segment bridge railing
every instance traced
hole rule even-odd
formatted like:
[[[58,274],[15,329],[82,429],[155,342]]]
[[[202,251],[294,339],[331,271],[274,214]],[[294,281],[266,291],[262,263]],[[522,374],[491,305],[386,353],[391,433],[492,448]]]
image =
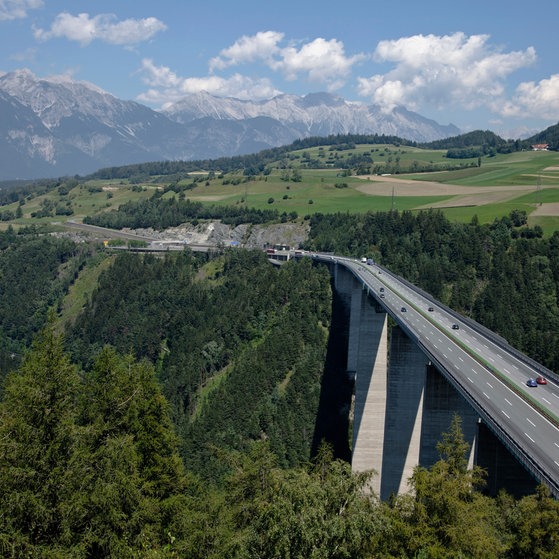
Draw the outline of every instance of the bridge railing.
[[[417,343],[420,348],[429,358],[439,371],[441,371],[458,392],[464,397],[480,416],[488,427],[510,452],[524,467],[537,480],[546,484],[555,498],[559,498],[559,485],[558,481],[548,475],[545,469],[512,438],[502,426],[489,412],[480,401],[476,399],[466,387],[462,383],[458,377],[454,375],[453,371],[447,368],[419,339]]]
[[[377,264],[377,266],[387,273],[418,293],[423,297],[432,302],[443,309],[448,313],[468,325],[469,328],[478,332],[509,353],[513,355],[519,360],[528,365],[543,376],[553,380],[559,385],[559,375],[547,368],[508,343],[506,339],[492,331],[488,328],[468,317],[461,314],[439,301],[427,292],[413,284],[404,278]]]

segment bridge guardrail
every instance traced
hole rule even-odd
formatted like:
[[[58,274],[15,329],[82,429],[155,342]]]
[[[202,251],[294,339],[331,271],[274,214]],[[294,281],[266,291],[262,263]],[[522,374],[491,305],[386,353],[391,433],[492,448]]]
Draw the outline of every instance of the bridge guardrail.
[[[513,355],[518,359],[533,368],[544,376],[554,380],[559,386],[559,375],[536,361],[509,344],[506,339],[499,335],[472,319],[459,313],[436,299],[431,295],[400,276],[391,272],[384,267],[385,266],[376,265],[409,287],[453,316],[459,319],[466,324],[472,329],[490,339],[495,344]]]
[[[559,498],[559,485],[557,481],[549,476],[539,463],[523,450],[521,446],[511,437],[507,433],[501,426],[485,408],[464,386],[451,370],[445,367],[443,363],[419,340],[418,344],[431,361],[441,370],[446,372],[446,376],[453,385],[479,414],[483,420],[498,438],[524,467],[533,475],[536,480],[545,482],[555,498]]]

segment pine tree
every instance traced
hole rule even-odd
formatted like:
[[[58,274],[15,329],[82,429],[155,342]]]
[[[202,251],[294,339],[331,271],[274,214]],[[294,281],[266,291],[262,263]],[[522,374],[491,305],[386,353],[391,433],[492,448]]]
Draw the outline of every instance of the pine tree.
[[[73,544],[74,527],[81,513],[79,505],[74,499],[83,475],[75,466],[80,447],[81,431],[77,426],[77,399],[80,381],[78,373],[64,352],[61,338],[48,326],[37,339],[19,370],[10,374],[6,380],[3,401],[0,406],[0,549],[5,557],[44,556],[64,556],[62,549],[70,549]]]
[[[133,557],[132,550],[162,547],[175,516],[185,514],[187,499],[181,494],[185,488],[185,476],[167,406],[156,379],[153,366],[146,362],[135,362],[131,356],[120,356],[113,348],[107,347],[100,352],[86,381],[83,422],[90,428],[89,451],[95,472],[90,480],[88,510],[89,514],[86,547],[94,557]]]

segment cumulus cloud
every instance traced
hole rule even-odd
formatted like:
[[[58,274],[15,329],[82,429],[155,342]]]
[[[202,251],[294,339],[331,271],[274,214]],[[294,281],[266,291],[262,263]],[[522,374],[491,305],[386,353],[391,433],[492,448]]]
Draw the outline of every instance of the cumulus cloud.
[[[69,40],[78,42],[83,46],[87,45],[94,40],[100,40],[110,44],[121,45],[131,45],[151,39],[155,34],[166,29],[166,25],[156,18],[152,17],[141,19],[129,19],[117,21],[116,16],[112,14],[102,14],[92,17],[86,13],[81,13],[75,16],[65,12],[57,15],[49,30],[45,30],[38,28],[34,28],[34,35],[36,39],[45,41],[54,38],[64,37]]]
[[[385,74],[379,74],[366,78],[358,78],[358,90],[361,95],[369,97],[387,110],[402,105],[415,110],[428,106],[436,108],[457,105],[470,109],[482,106],[493,107],[498,98],[502,104],[505,90],[505,81],[514,71],[532,64],[536,59],[536,52],[531,46],[524,51],[503,53],[488,46],[489,35],[468,36],[459,32],[447,36],[419,35],[391,41],[380,41],[374,53],[374,59],[381,63],[394,63],[394,68]]]
[[[284,33],[273,31],[264,31],[252,36],[243,36],[231,46],[221,51],[218,57],[213,58],[210,62],[210,71],[221,70],[228,67],[253,62],[260,62],[270,69],[282,73],[287,80],[294,80],[301,76],[305,77],[310,81],[325,84],[330,91],[341,87],[354,65],[366,57],[362,54],[351,56],[346,55],[343,43],[335,39],[327,40],[323,38],[318,38],[298,46],[291,45],[281,46],[284,37]]]
[[[179,100],[188,94],[206,91],[214,95],[224,97],[234,97],[240,99],[268,99],[280,93],[267,78],[254,79],[238,74],[225,78],[213,75],[202,77],[180,77],[168,67],[155,65],[151,59],[143,59],[141,69],[142,79],[149,89],[138,97],[139,101],[154,105],[159,105],[164,108],[170,104]]]
[[[0,21],[18,19],[26,17],[29,10],[40,8],[43,4],[43,0],[0,0]]]
[[[139,96],[138,100],[152,104],[163,104],[173,102],[190,93],[206,91],[218,96],[260,100],[270,98],[281,93],[272,83],[269,77],[254,78],[237,73],[226,77],[218,76],[218,72],[235,66],[258,63],[263,66],[263,70],[275,72],[290,80],[294,80],[301,76],[311,81],[323,84],[331,91],[341,87],[351,72],[352,66],[364,59],[365,55],[346,56],[343,43],[335,39],[327,40],[320,38],[295,46],[291,44],[283,45],[284,33],[273,31],[263,31],[251,36],[243,36],[209,61],[209,76],[181,78],[168,67],[155,65],[152,60],[143,59],[141,71],[143,81],[149,86],[149,90]]]
[[[282,71],[288,80],[294,80],[301,74],[306,74],[311,81],[329,84],[330,89],[335,89],[343,84],[343,78],[348,76],[353,66],[364,58],[362,54],[346,57],[343,43],[335,39],[328,40],[318,38],[297,48],[289,46],[281,50],[281,59],[271,65],[273,69]]]
[[[210,71],[221,70],[227,67],[244,63],[260,60],[271,62],[273,58],[279,51],[278,43],[283,39],[284,34],[280,32],[270,31],[259,32],[253,36],[244,36],[239,39],[231,46],[221,51],[219,56],[210,60]]]
[[[559,113],[559,74],[554,74],[549,79],[544,79],[537,83],[533,82],[525,82],[517,86],[514,97],[503,105],[496,106],[494,110],[506,117],[533,117],[545,119],[556,120]]]

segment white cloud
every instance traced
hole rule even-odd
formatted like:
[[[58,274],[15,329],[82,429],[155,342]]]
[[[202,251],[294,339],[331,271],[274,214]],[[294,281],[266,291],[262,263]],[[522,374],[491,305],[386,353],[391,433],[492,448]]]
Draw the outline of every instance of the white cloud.
[[[347,77],[355,64],[363,59],[364,55],[360,54],[349,57],[345,54],[343,43],[335,39],[328,41],[322,38],[317,38],[298,49],[294,47],[288,47],[281,50],[281,59],[272,65],[273,69],[282,71],[288,80],[294,80],[301,74],[306,74],[310,81],[330,84],[330,90],[341,86],[342,78]]]
[[[222,50],[217,57],[212,58],[209,63],[210,75],[203,77],[195,77],[181,78],[169,68],[164,66],[157,66],[149,59],[143,60],[141,71],[144,82],[149,86],[149,90],[138,97],[140,101],[152,104],[163,104],[174,102],[189,93],[206,91],[218,96],[246,99],[268,99],[281,93],[267,77],[255,78],[238,73],[225,77],[216,75],[217,71],[244,64],[262,63],[264,69],[280,73],[289,80],[293,80],[302,75],[311,81],[322,83],[330,90],[335,90],[343,85],[353,65],[364,59],[365,55],[346,56],[343,43],[335,39],[329,40],[318,38],[297,47],[292,45],[281,47],[284,33],[273,31],[263,31],[251,36],[243,36],[230,46]]]
[[[148,91],[138,96],[139,101],[153,105],[166,106],[181,99],[187,94],[205,91],[217,96],[226,97],[234,97],[240,99],[268,99],[282,92],[274,88],[268,78],[253,79],[239,74],[226,78],[213,75],[205,77],[196,77],[182,78],[165,66],[156,66],[151,59],[143,59],[141,71],[143,80],[149,87]]]
[[[362,54],[351,56],[346,56],[343,43],[335,39],[327,40],[323,38],[318,38],[298,46],[279,46],[285,35],[281,32],[265,31],[252,36],[243,36],[231,46],[221,51],[218,57],[213,58],[210,62],[210,71],[220,70],[233,66],[247,63],[260,62],[273,71],[281,72],[289,80],[294,80],[301,76],[306,77],[309,81],[323,83],[331,90],[341,87],[354,65],[366,57]]]
[[[284,37],[283,33],[272,31],[259,32],[253,36],[244,36],[239,39],[231,46],[221,51],[219,56],[214,58],[210,62],[210,71],[222,69],[231,66],[258,60],[271,61],[273,56],[279,52],[278,44]]]
[[[544,79],[537,83],[533,82],[525,82],[520,84],[516,89],[515,94],[511,100],[503,105],[496,106],[495,110],[504,116],[509,117],[532,117],[553,120],[558,120],[559,110],[559,74],[555,74],[546,79]]]
[[[391,41],[381,41],[373,54],[377,62],[394,63],[395,67],[387,73],[374,75],[368,78],[358,78],[358,90],[361,95],[370,97],[376,103],[388,110],[399,104],[415,110],[428,106],[438,108],[455,105],[470,109],[482,106],[493,107],[498,98],[502,104],[505,91],[505,81],[514,71],[532,64],[537,57],[532,46],[523,51],[503,53],[491,48],[487,43],[490,36],[484,35],[466,36],[463,32],[445,36],[419,35]]]
[[[27,15],[28,10],[36,9],[43,6],[43,0],[0,0],[0,21],[7,20],[11,20],[25,18]]]
[[[166,29],[166,25],[156,18],[152,17],[141,19],[128,19],[117,22],[115,14],[102,14],[92,17],[86,13],[81,13],[76,16],[64,12],[57,15],[49,30],[34,28],[34,37],[39,40],[48,40],[53,38],[64,37],[69,40],[79,42],[83,46],[87,45],[94,40],[100,40],[110,44],[121,45],[131,45],[151,39],[155,34]]]

